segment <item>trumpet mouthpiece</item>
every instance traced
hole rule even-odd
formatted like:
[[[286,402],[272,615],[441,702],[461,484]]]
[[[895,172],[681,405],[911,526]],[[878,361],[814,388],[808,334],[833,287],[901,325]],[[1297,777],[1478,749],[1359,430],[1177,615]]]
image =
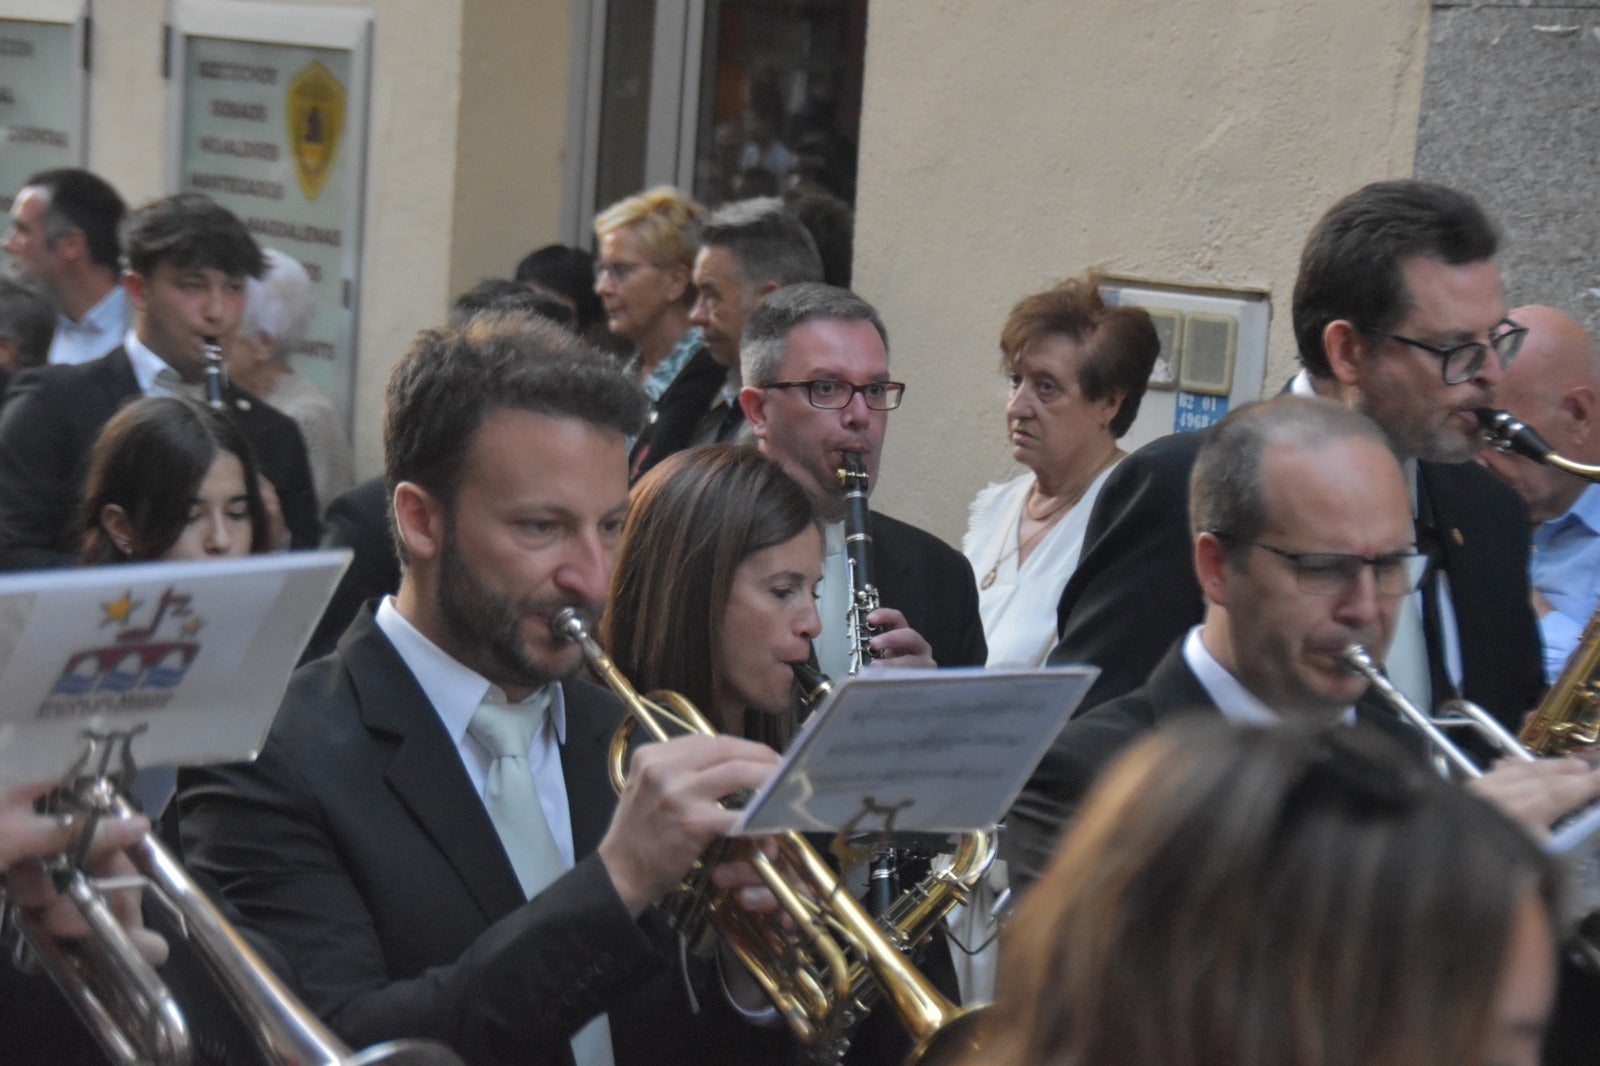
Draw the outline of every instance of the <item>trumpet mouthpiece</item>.
[[[588,637],[587,626],[581,614],[574,607],[564,607],[551,619],[551,629],[556,635],[574,642],[580,642]]]
[[[1379,669],[1364,644],[1354,643],[1344,649],[1340,657],[1342,663],[1350,672],[1365,673]]]

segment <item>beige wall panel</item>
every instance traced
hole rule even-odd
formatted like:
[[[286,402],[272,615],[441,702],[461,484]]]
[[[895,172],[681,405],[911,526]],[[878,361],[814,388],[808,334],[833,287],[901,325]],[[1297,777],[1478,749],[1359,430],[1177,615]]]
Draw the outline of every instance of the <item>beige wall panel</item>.
[[[1168,282],[1269,290],[1273,309],[1267,389],[1276,388],[1293,369],[1288,305],[1299,247],[1310,224],[1336,197],[1368,180],[1411,173],[1429,12],[1424,0],[1356,0],[1331,4],[1280,1],[969,3],[956,0],[874,0],[869,20],[854,284],[883,311],[893,339],[895,373],[910,384],[906,406],[893,416],[876,504],[959,545],[971,497],[985,482],[1013,475],[1003,424],[1004,387],[995,368],[999,327],[1015,299],[1090,265]]]
[[[458,135],[452,296],[487,276],[509,276],[520,258],[532,249],[557,239],[561,206],[563,142],[565,128],[571,28],[571,0],[492,0],[469,4],[463,26],[462,103]]]
[[[96,0],[93,12],[92,68],[89,84],[88,167],[112,183],[131,205],[165,193],[165,123],[167,82],[162,78],[163,26],[167,4],[162,0]]]

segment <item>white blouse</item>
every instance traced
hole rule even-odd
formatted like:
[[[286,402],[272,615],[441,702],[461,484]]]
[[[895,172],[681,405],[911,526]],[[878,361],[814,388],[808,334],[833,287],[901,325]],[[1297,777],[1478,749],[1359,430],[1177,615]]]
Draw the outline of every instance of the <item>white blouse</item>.
[[[968,528],[962,544],[979,582],[980,610],[989,651],[987,665],[1041,665],[1057,640],[1057,609],[1064,586],[1079,562],[1088,518],[1105,480],[1118,463],[1114,462],[1101,471],[1081,497],[1032,548],[1024,565],[1019,570],[1016,549],[1022,509],[1035,476],[1030,472],[1004,483],[991,483],[979,492],[970,507]],[[996,576],[988,588],[981,587],[991,568]]]

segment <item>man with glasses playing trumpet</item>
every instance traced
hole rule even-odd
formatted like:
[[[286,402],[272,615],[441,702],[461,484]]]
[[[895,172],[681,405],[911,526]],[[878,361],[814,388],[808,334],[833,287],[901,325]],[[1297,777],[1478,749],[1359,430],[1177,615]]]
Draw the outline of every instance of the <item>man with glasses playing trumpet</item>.
[[[1216,714],[1242,722],[1302,720],[1381,730],[1422,756],[1422,734],[1401,721],[1346,661],[1354,645],[1381,662],[1389,650],[1400,604],[1423,577],[1427,561],[1417,549],[1405,478],[1383,431],[1366,417],[1322,399],[1283,396],[1232,411],[1207,435],[1195,462],[1189,493],[1193,567],[1206,601],[1203,621],[1168,650],[1145,684],[1070,721],[1012,814],[1014,870],[1035,875],[1091,782],[1128,744],[1163,722],[1186,713]],[[1469,785],[1541,835],[1560,815],[1600,796],[1600,773],[1577,758],[1501,762]]]
[[[1427,561],[1417,548],[1403,472],[1381,430],[1371,420],[1325,400],[1285,396],[1230,412],[1208,435],[1196,458],[1189,493],[1193,569],[1206,601],[1203,620],[1169,649],[1143,686],[1073,719],[1037,771],[1011,822],[1020,857],[1033,869],[1049,855],[1054,835],[1098,772],[1129,742],[1170,716],[1194,709],[1215,710],[1235,720],[1259,722],[1290,718],[1357,723],[1383,730],[1419,752],[1423,738],[1370,692],[1367,679],[1346,665],[1346,650],[1357,644],[1381,662],[1390,650],[1400,603],[1422,580]],[[1474,785],[1541,832],[1558,816],[1600,795],[1600,774],[1574,758],[1502,764]]]
[[[622,708],[612,695],[576,676],[582,653],[551,628],[565,607],[598,616],[627,512],[627,439],[645,417],[643,393],[579,341],[547,323],[481,316],[461,327],[422,333],[390,378],[383,425],[391,515],[405,569],[399,593],[358,615],[334,654],[297,671],[260,757],[251,765],[194,772],[179,779],[184,853],[288,959],[305,1002],[351,1044],[422,1035],[450,1045],[468,1061],[601,1065],[736,1058],[748,1030],[719,993],[689,998],[673,937],[653,907],[736,817],[719,798],[762,784],[778,761],[770,748],[734,737],[691,736],[645,746],[634,756],[625,791],[615,796],[606,771],[607,749]]]

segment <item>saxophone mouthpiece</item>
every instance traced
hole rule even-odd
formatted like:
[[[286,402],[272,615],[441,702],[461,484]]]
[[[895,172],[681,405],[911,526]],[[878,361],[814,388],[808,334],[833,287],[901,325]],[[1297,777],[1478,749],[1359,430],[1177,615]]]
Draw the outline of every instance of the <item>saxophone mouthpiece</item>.
[[[1542,462],[1555,451],[1538,432],[1513,416],[1508,412],[1485,408],[1475,411],[1483,435],[1490,444],[1502,452],[1513,453]]]

